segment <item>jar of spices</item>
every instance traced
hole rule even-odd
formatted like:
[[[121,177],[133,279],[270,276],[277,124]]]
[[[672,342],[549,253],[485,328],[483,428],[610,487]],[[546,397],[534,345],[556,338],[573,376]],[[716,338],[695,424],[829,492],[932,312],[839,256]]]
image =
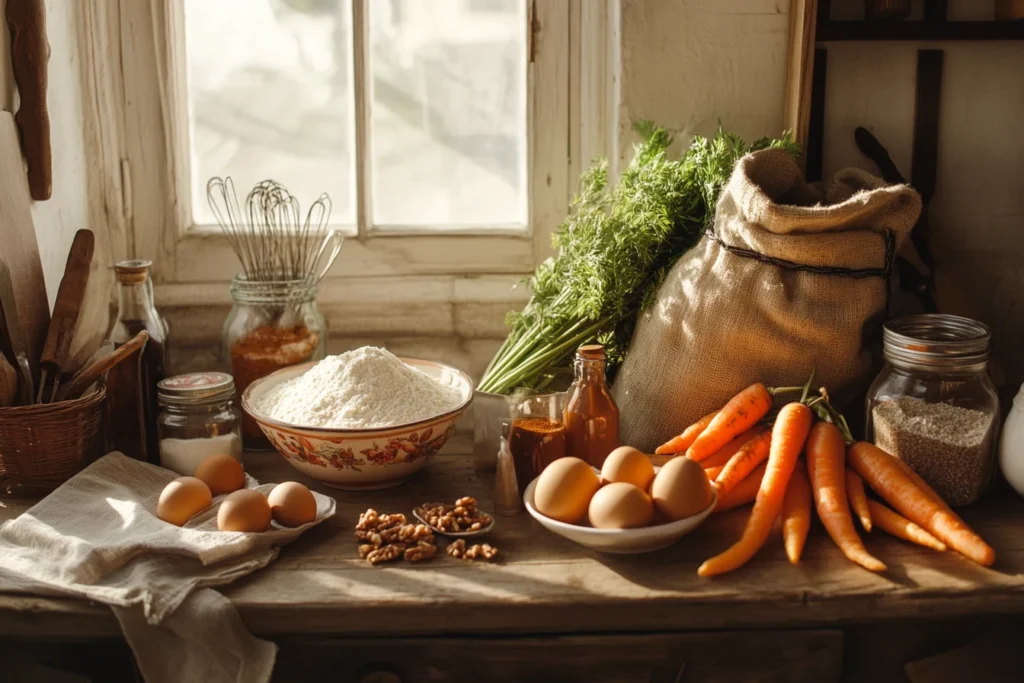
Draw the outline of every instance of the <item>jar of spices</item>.
[[[174,376],[163,380],[158,384],[158,395],[161,411],[157,422],[161,466],[187,476],[193,475],[197,466],[208,456],[216,454],[228,454],[240,461],[242,456],[241,413],[235,402],[236,392],[232,376],[215,371]]]
[[[563,418],[566,435],[566,448],[569,455],[582,459],[597,468],[601,468],[607,455],[619,445],[619,410],[607,387],[605,374],[606,358],[603,344],[582,345],[578,350],[575,361],[575,380],[569,390]]]
[[[325,358],[327,322],[316,304],[317,285],[314,279],[282,281],[253,281],[240,274],[234,278],[231,287],[233,307],[223,326],[223,353],[239,392],[243,393],[251,383],[282,368]],[[246,414],[243,418],[243,435],[247,449],[269,449],[269,445],[256,422]]]
[[[993,471],[1000,423],[999,398],[987,372],[991,334],[987,326],[971,319],[946,314],[919,314],[888,321],[883,328],[884,367],[867,394],[868,438],[881,448],[906,462],[952,506],[962,506],[976,501],[990,482]]]

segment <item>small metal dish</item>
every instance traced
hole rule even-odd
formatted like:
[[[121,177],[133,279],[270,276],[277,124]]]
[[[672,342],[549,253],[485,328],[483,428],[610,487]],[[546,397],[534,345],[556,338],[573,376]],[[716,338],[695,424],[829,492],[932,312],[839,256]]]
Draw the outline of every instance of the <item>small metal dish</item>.
[[[485,514],[491,519],[490,524],[474,531],[465,531],[455,532],[442,530],[430,524],[425,513],[427,508],[441,507],[446,511],[453,509],[455,505],[428,502],[413,509],[413,514],[419,521],[432,529],[436,534],[454,538],[470,538],[484,535],[492,531],[495,526],[495,518],[493,514],[483,511],[479,511],[483,514]]]

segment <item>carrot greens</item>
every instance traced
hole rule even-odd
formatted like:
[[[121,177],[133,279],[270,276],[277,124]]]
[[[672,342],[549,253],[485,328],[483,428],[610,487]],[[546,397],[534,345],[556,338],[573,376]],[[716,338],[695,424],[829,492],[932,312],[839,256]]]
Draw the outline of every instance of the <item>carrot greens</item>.
[[[571,363],[574,351],[581,344],[596,341],[605,345],[610,379],[624,357],[638,315],[654,301],[657,288],[675,261],[696,243],[713,217],[714,207],[736,161],[746,152],[769,147],[781,147],[796,156],[800,150],[788,134],[777,140],[763,139],[748,147],[738,136],[720,131],[710,139],[697,136],[681,158],[673,160],[666,153],[673,139],[664,129],[644,121],[635,127],[644,140],[635,147],[634,157],[614,187],[609,184],[607,161],[598,160],[583,175],[568,218],[554,233],[557,255],[542,262],[528,282],[533,295],[523,311],[508,315],[509,335],[491,362],[478,388],[483,391],[505,394],[519,388],[539,390],[565,384],[572,374]]]

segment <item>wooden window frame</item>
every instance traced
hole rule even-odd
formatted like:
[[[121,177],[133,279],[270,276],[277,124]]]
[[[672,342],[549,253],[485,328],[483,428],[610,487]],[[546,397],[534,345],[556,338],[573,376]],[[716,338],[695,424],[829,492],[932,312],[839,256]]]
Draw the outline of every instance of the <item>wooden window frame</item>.
[[[367,294],[378,289],[409,299],[440,286],[446,297],[473,297],[474,283],[484,285],[479,298],[488,301],[531,270],[551,253],[551,233],[564,217],[581,168],[597,154],[614,159],[617,0],[530,0],[528,130],[529,226],[515,233],[457,229],[429,234],[381,233],[367,229],[365,221],[358,237],[348,238],[339,259],[322,284],[321,302],[344,301],[348,282]],[[191,227],[184,70],[169,68],[184,58],[182,0],[103,1],[80,2],[87,112],[93,123],[92,166],[98,174],[114,258],[151,258],[158,302],[176,307],[228,302],[227,284],[239,267],[224,237]],[[354,0],[356,22],[371,0]],[[522,299],[523,290],[507,298]]]

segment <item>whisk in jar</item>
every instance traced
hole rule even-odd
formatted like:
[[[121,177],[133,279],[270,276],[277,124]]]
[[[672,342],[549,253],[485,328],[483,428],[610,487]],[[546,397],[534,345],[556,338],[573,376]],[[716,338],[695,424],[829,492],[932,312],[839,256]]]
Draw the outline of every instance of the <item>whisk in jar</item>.
[[[312,203],[304,217],[298,200],[279,182],[267,180],[257,183],[247,195],[243,206],[239,201],[231,178],[214,177],[207,183],[207,199],[212,212],[238,258],[247,279],[254,282],[320,280],[331,266],[340,252],[343,241],[340,231],[327,229],[332,206],[328,194],[322,194]]]

